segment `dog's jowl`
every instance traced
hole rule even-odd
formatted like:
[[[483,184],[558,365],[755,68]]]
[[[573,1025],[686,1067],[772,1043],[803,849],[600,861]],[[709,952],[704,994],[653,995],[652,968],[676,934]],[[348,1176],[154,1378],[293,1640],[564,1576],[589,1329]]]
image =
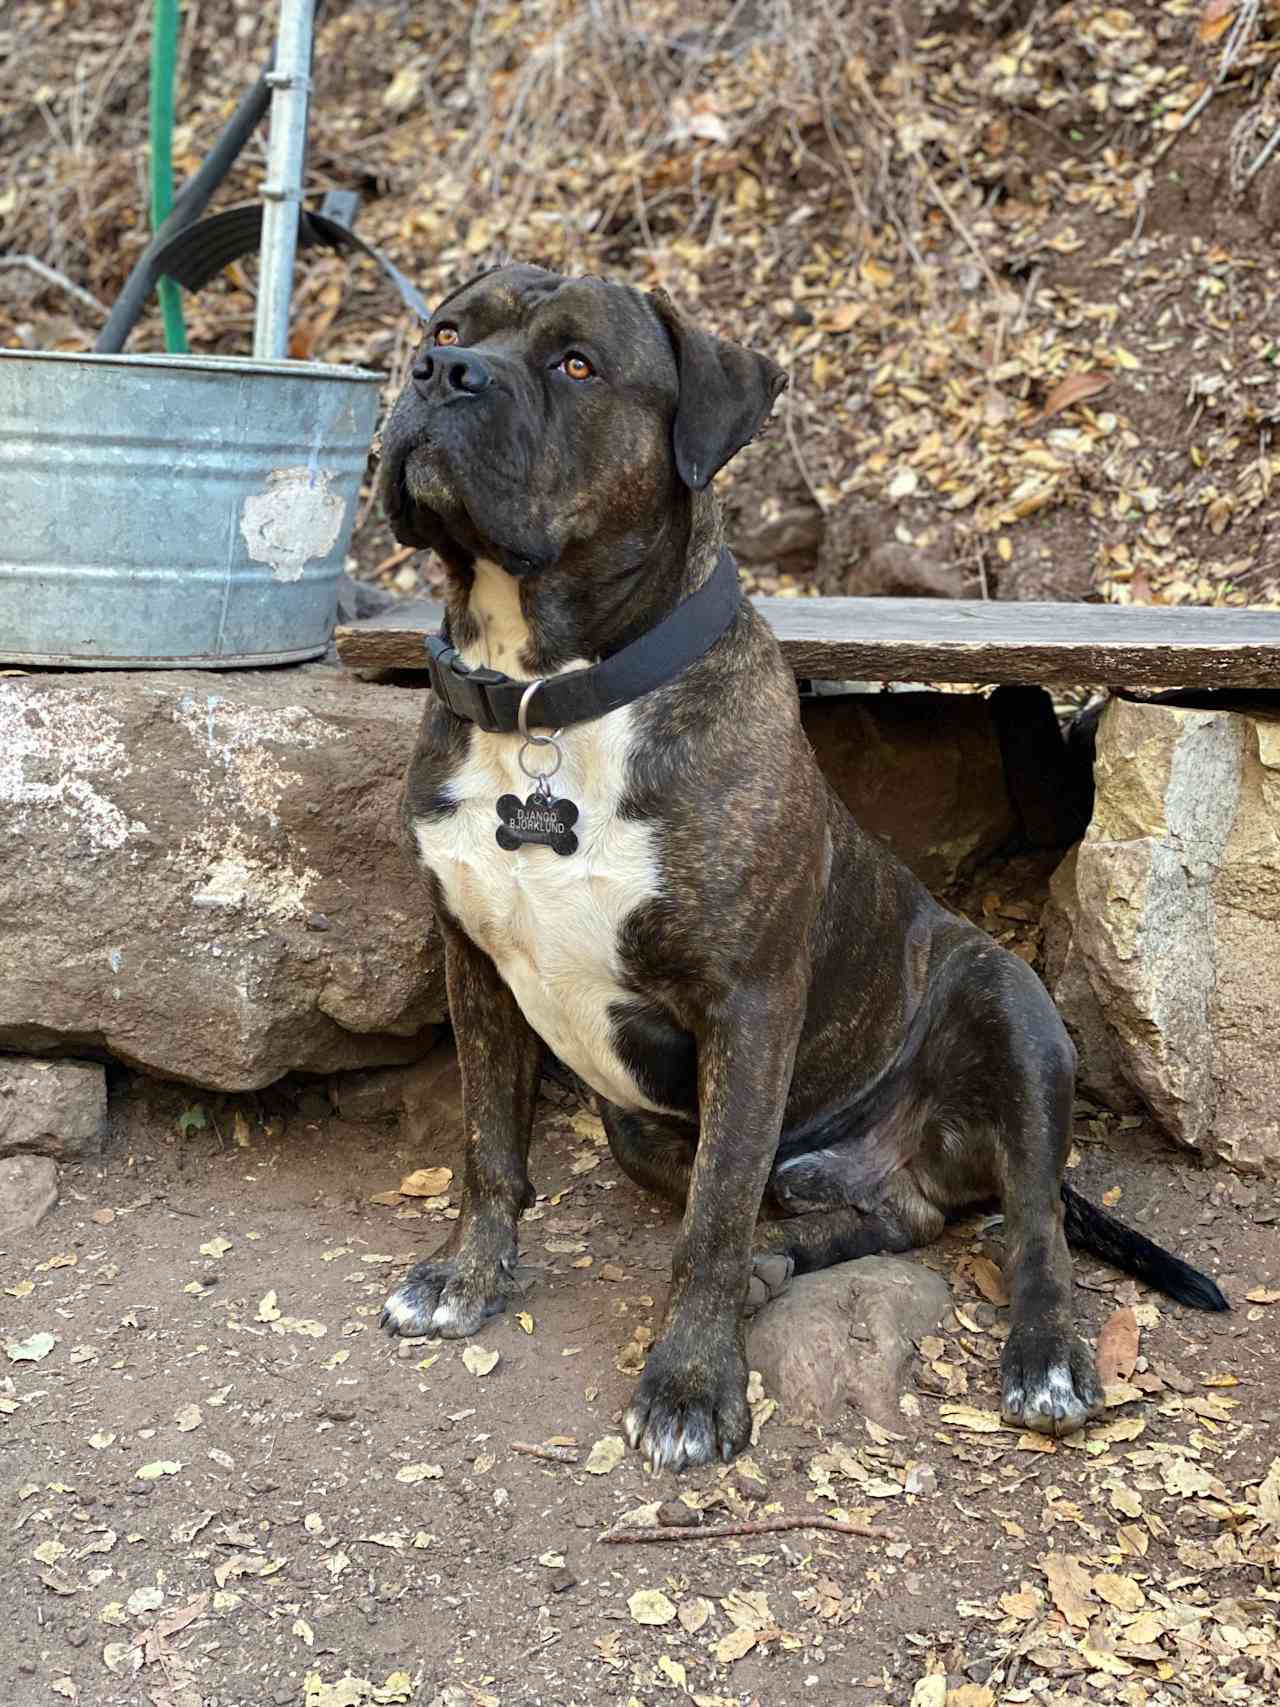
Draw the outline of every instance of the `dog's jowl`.
[[[1027,965],[938,904],[878,842],[864,835],[826,786],[801,731],[795,685],[770,632],[740,593],[708,483],[764,423],[785,381],[771,361],[693,328],[661,294],[519,266],[484,273],[440,304],[385,435],[381,493],[398,539],[436,550],[449,570],[447,627],[432,644],[433,685],[404,796],[406,827],[446,941],[449,1001],[462,1065],[467,1154],[462,1214],[444,1251],[415,1268],[387,1301],[383,1323],[396,1333],[468,1335],[503,1306],[513,1284],[518,1217],[534,1198],[526,1169],[535,1100],[548,1048],[593,1092],[617,1162],[634,1180],[683,1206],[664,1321],[625,1419],[629,1441],[657,1464],[679,1467],[732,1456],[750,1436],[741,1317],[750,1296],[798,1271],[931,1241],[950,1217],[995,1199],[1006,1215],[1011,1326],[1002,1366],[1002,1408],[1009,1422],[1055,1434],[1079,1428],[1103,1403],[1092,1357],[1071,1326],[1069,1242],[1109,1260],[1189,1305],[1226,1308],[1214,1282],[1094,1208],[1062,1184],[1073,1096],[1074,1051],[1047,993]]]

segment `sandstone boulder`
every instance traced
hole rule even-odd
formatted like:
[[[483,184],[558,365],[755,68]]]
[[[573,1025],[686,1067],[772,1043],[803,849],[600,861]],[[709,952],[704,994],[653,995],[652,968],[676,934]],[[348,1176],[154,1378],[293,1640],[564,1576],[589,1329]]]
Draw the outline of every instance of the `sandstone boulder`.
[[[361,685],[325,665],[283,671],[100,673],[13,677],[0,687],[0,1050],[108,1055],[167,1077],[228,1091],[262,1087],[293,1068],[325,1072],[412,1060],[426,1051],[445,1012],[442,952],[420,884],[398,840],[396,806],[422,706],[420,697]]]
[[[1081,1052],[1081,1086],[1113,1107],[1146,1106],[1174,1139],[1243,1168],[1280,1168],[1280,1058],[1274,1046],[1280,991],[1280,709],[1135,703],[1113,700],[1098,723],[1094,817],[1083,840],[1054,877],[1048,921],[1048,980]]]
[[[840,1422],[848,1405],[885,1427],[903,1427],[899,1398],[908,1390],[917,1341],[937,1327],[951,1299],[944,1279],[917,1260],[887,1255],[859,1259],[795,1279],[782,1296],[766,1306],[747,1324],[748,1365],[760,1371],[767,1393],[778,1400],[784,1420],[829,1425]]]

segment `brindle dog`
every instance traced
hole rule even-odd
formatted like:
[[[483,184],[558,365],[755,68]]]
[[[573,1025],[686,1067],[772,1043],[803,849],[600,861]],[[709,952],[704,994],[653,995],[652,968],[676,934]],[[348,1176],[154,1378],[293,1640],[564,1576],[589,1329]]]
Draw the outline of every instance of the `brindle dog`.
[[[519,735],[486,733],[433,699],[427,706],[407,783],[403,817],[446,943],[449,1000],[461,1061],[467,1156],[462,1214],[443,1252],[416,1267],[388,1299],[383,1321],[394,1333],[468,1336],[504,1304],[513,1284],[518,1216],[534,1199],[526,1166],[535,1101],[548,1047],[594,1090],[615,1159],[631,1178],[683,1207],[663,1325],[624,1420],[629,1441],[660,1467],[729,1459],[750,1437],[742,1320],[753,1270],[771,1280],[869,1253],[906,1250],[934,1239],[949,1218],[995,1199],[1004,1207],[1012,1325],[1002,1363],[1002,1411],[1009,1423],[1058,1435],[1080,1428],[1103,1405],[1093,1357],[1072,1329],[1069,1241],[1197,1308],[1226,1308],[1215,1283],[1085,1202],[1061,1183],[1071,1137],[1074,1051],[1049,995],[1026,964],[940,905],[880,843],[862,832],[823,780],[801,729],[796,687],[769,628],[743,599],[724,634],[675,681],[562,735],[556,791],[579,805],[577,852],[497,845],[495,801],[530,786],[517,767]],[[384,437],[381,491],[397,539],[438,552],[448,569],[448,634],[466,662],[532,681],[603,660],[651,628],[711,575],[723,543],[711,478],[762,426],[786,380],[771,360],[697,330],[660,294],[516,265],[482,274],[439,305]]]

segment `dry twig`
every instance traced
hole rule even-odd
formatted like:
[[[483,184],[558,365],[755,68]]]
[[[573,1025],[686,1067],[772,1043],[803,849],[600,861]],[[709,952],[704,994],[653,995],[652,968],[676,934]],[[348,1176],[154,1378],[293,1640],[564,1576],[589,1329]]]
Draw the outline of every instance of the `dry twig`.
[[[575,1448],[559,1445],[538,1445],[522,1442],[511,1442],[511,1450],[516,1453],[560,1463],[577,1464],[580,1459],[580,1454]]]
[[[1262,0],[1243,0],[1225,42],[1216,75],[1193,104],[1180,125],[1158,147],[1148,164],[1153,166],[1163,159],[1176,140],[1186,133],[1225,83],[1239,55],[1252,39]]]
[[[810,1529],[827,1531],[875,1540],[894,1538],[896,1532],[890,1528],[814,1515],[796,1515],[773,1518],[715,1524],[698,1527],[652,1527],[628,1526],[610,1530],[600,1537],[601,1542],[613,1544],[657,1541],[708,1540]]]
[[[21,267],[32,272],[49,284],[65,291],[86,306],[106,318],[108,310],[96,297],[63,274],[29,253],[0,258],[0,268]]]

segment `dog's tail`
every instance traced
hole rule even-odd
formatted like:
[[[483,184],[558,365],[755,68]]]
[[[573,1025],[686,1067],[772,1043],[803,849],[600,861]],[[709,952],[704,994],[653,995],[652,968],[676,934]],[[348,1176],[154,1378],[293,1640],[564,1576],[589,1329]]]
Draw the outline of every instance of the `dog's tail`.
[[[1064,1183],[1061,1190],[1065,1208],[1065,1236],[1069,1244],[1103,1260],[1179,1302],[1204,1311],[1226,1311],[1231,1307],[1214,1280],[1089,1202]]]

